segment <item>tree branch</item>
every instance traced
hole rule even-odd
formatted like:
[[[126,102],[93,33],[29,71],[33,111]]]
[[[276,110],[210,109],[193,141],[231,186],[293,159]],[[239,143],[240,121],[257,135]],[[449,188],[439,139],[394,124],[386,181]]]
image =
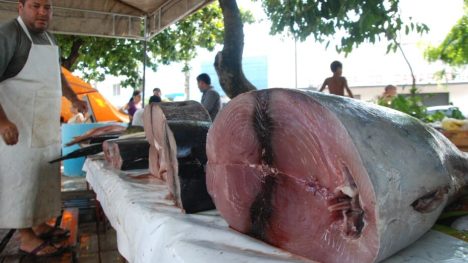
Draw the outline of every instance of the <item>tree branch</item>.
[[[412,88],[415,89],[416,87],[416,81],[414,73],[411,65],[408,59],[399,42],[395,40],[394,41],[395,43],[399,49],[410,70],[410,71],[412,78]]]
[[[80,56],[80,52],[79,52],[81,47],[84,43],[84,40],[80,38],[75,38],[72,45],[70,53],[67,58],[62,58],[62,66],[71,71],[72,66],[73,66],[79,57]]]

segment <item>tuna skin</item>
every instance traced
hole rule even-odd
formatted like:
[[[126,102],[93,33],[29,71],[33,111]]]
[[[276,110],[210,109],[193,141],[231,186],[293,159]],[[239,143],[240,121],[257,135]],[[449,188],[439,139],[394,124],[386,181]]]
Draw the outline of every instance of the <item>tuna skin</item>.
[[[447,203],[454,199],[468,181],[468,156],[455,148],[443,135],[408,115],[389,109],[347,98],[319,93],[308,93],[283,89],[269,89],[240,95],[230,102],[217,118],[209,132],[207,142],[207,186],[217,208],[232,228],[313,260],[324,262],[370,262],[381,261],[415,241],[430,229]]]
[[[108,140],[103,143],[103,147],[104,155],[105,159],[110,166],[116,169],[125,171],[127,170],[144,169],[148,169],[148,165],[149,149],[150,146],[143,134],[142,135],[140,135],[144,137],[130,137],[122,139],[118,139]]]

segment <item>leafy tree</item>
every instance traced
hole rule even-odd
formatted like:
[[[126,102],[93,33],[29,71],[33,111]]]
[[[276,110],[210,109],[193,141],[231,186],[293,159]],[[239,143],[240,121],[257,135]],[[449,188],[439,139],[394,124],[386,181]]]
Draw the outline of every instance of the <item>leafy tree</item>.
[[[384,100],[386,99],[379,98],[378,103],[379,105],[395,109],[422,120],[424,120],[427,118],[426,109],[422,102],[422,97],[421,97],[418,89],[414,88],[411,88],[409,96],[399,95],[395,97],[390,101]]]
[[[427,25],[412,22],[410,17],[406,24],[401,16],[399,8],[399,0],[370,0],[366,1],[356,0],[309,1],[297,0],[261,0],[266,13],[272,22],[271,33],[273,34],[291,32],[295,38],[302,41],[311,35],[319,42],[326,42],[328,47],[332,39],[336,39],[340,40],[335,49],[339,52],[350,53],[353,49],[365,42],[375,43],[377,41],[385,38],[391,41],[388,51],[392,49],[396,50],[397,47],[393,40],[397,37],[400,32],[407,34],[414,30],[421,34],[428,30]]]
[[[304,40],[311,35],[319,42],[327,42],[327,48],[332,39],[340,39],[335,47],[338,52],[350,53],[353,49],[365,42],[373,43],[384,38],[390,41],[387,51],[396,51],[399,46],[397,38],[400,33],[408,34],[412,31],[422,33],[428,30],[426,25],[409,21],[405,22],[402,17],[398,5],[400,0],[334,0],[330,1],[296,0],[256,0],[261,1],[267,15],[272,22],[271,34],[290,33],[298,40]],[[243,50],[243,27],[238,15],[239,11],[235,0],[218,0],[223,11],[225,30],[224,49],[216,55],[215,66],[223,89],[231,99],[241,93],[251,90],[255,88],[245,77],[242,71],[241,63]]]
[[[440,60],[446,63],[451,66],[460,66],[468,64],[468,0],[464,0],[464,15],[451,30],[448,34],[444,40],[439,46],[435,47],[430,47],[425,51],[425,56],[429,61],[433,61]]]
[[[224,26],[225,30],[224,35],[224,45],[222,51],[217,54],[215,60],[215,67],[221,86],[229,98],[233,98],[242,93],[257,89],[249,82],[245,76],[242,69],[242,58],[244,42],[243,23],[242,24],[241,14],[235,0],[219,0],[224,19]]]
[[[122,86],[140,87],[142,81],[140,72],[144,57],[144,41],[127,39],[118,39],[64,35],[58,35],[57,39],[61,49],[62,65],[72,71],[77,69],[84,73],[84,79],[89,80],[103,81],[106,75],[123,76]],[[172,62],[187,62],[195,57],[197,47],[213,50],[216,44],[222,43],[223,37],[223,26],[221,10],[217,4],[212,4],[197,12],[187,18],[166,29],[147,42],[147,48],[148,52],[146,66],[153,70],[157,70],[157,66],[161,64],[168,64]],[[248,22],[253,22],[253,15],[248,12],[243,12],[243,19]]]
[[[430,114],[427,112],[427,108],[423,104],[423,96],[418,89],[414,89],[412,88],[409,95],[398,95],[389,101],[383,98],[379,98],[377,103],[382,106],[388,107],[402,112],[429,123],[432,122],[441,121],[445,118],[448,117],[461,120],[465,119],[464,115],[460,110],[456,109],[452,110],[450,115],[446,115],[444,112],[440,111]]]

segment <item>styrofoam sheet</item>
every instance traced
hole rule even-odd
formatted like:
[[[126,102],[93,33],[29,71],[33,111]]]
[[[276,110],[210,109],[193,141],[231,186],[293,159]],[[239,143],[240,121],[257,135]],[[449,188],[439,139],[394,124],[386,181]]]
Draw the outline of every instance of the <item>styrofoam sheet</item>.
[[[147,262],[194,263],[221,262],[225,263],[252,262],[311,262],[304,259],[232,230],[220,216],[216,210],[190,215],[183,214],[180,209],[174,206],[172,201],[167,199],[168,190],[162,181],[149,177],[143,178],[133,177],[121,172],[109,169],[102,160],[94,160],[88,158],[83,169],[87,171],[86,178],[93,188],[109,221],[116,231],[119,252],[130,262],[142,263]],[[386,263],[407,262],[468,262],[468,243],[435,231],[430,231],[414,244],[386,261]]]

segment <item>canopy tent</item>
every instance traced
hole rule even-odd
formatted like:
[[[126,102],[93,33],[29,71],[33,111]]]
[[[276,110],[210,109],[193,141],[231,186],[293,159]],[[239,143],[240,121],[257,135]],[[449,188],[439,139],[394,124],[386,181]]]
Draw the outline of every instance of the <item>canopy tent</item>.
[[[90,109],[92,111],[95,121],[100,122],[110,121],[123,122],[129,122],[129,118],[127,114],[122,113],[103,97],[96,89],[92,88],[92,86],[81,79],[71,74],[69,71],[62,67],[62,72],[70,85],[72,89],[78,97],[82,99],[86,98],[89,103]],[[63,96],[62,98],[61,119],[65,122],[73,116],[70,110],[71,106],[71,102]]]
[[[53,0],[54,9],[52,21],[49,30],[54,33],[76,35],[80,35],[104,37],[138,39],[143,40],[145,52],[146,50],[146,42],[160,32],[172,24],[202,8],[214,0],[78,0]],[[0,0],[0,24],[18,16],[17,8],[18,6],[18,0]],[[143,102],[144,98],[146,65],[146,56],[144,56],[143,71]]]
[[[203,7],[213,0],[79,0],[53,0],[54,10],[50,31],[63,34],[82,35],[120,38],[149,39],[167,27]],[[17,10],[18,0],[0,0],[0,23],[18,16]]]

